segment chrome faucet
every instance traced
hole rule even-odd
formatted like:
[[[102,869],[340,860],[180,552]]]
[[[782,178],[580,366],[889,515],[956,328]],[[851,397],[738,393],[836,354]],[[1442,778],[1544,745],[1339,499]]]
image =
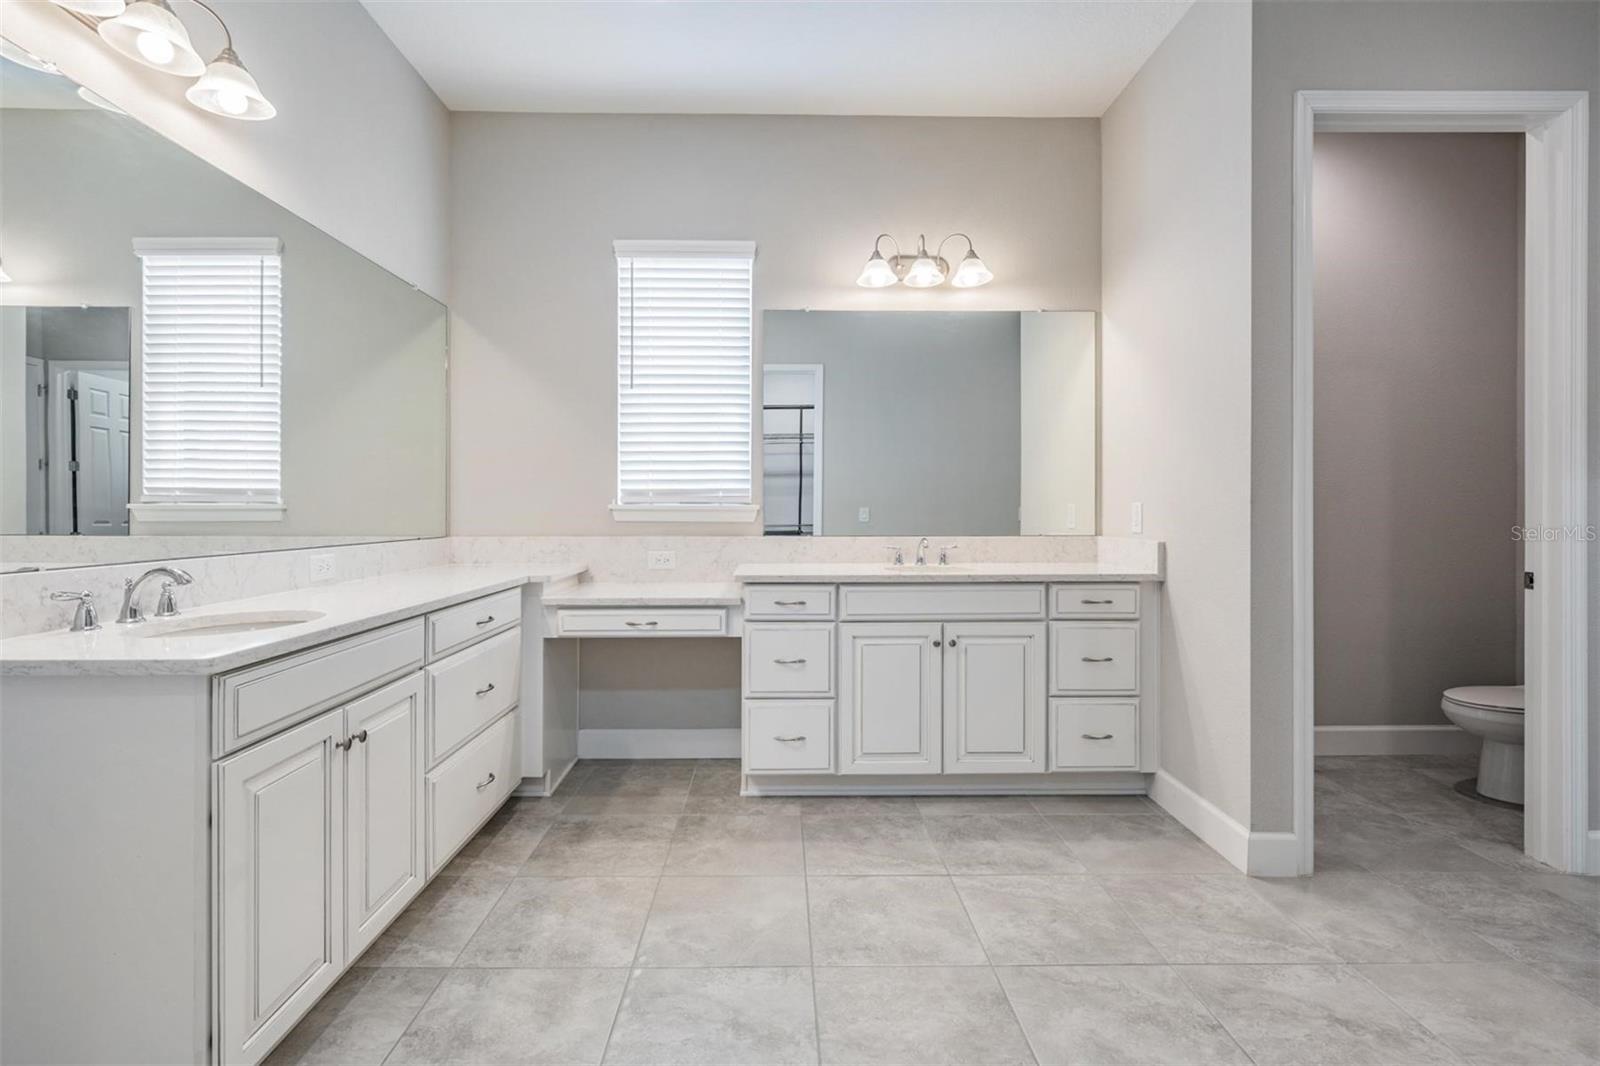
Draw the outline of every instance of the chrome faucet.
[[[955,543],[940,545],[938,561],[939,565],[948,565],[950,561],[949,556],[950,551],[961,546]]]
[[[51,592],[49,598],[54,601],[75,601],[77,605],[70,628],[72,632],[81,632],[98,630],[100,626],[92,592],[86,590],[81,592],[63,591]]]
[[[144,616],[136,601],[137,591],[146,580],[155,576],[165,577],[155,614],[158,618],[175,616],[179,613],[173,592],[174,584],[181,586],[191,584],[193,579],[189,573],[181,569],[162,566],[149,569],[137,579],[125,579],[124,595],[117,622],[123,624],[139,623],[144,621]]]
[[[886,545],[883,549],[893,553],[893,565],[897,566],[904,565],[904,561],[903,550],[897,545]]]
[[[923,566],[927,565],[926,553],[930,545],[929,539],[925,535],[919,539],[915,560],[915,565],[919,566]]]

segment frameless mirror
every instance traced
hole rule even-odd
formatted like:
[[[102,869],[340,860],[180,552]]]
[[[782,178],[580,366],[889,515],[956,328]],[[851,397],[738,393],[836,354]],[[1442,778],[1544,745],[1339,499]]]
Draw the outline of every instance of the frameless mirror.
[[[959,535],[1094,534],[1097,520],[1096,341],[1093,312],[900,312],[766,311],[763,320],[761,453],[763,522],[767,535]]]
[[[0,269],[0,395],[0,569],[72,565],[315,544],[444,535],[446,518],[446,310],[443,305],[242,183],[122,114],[95,106],[65,78],[0,60]]]

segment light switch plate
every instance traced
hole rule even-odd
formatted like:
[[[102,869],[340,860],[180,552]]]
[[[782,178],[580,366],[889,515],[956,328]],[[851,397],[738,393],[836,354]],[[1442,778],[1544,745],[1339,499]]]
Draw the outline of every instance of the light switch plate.
[[[862,523],[866,523],[870,522],[870,507],[863,506],[858,509],[858,522]]]
[[[309,560],[310,580],[314,583],[323,583],[335,581],[336,576],[336,567],[335,556],[331,554],[320,554],[311,556]]]
[[[1143,507],[1142,502],[1134,502],[1131,507],[1130,528],[1132,534],[1142,534],[1143,530]]]
[[[667,570],[674,569],[676,565],[675,552],[666,550],[652,550],[647,552],[647,567],[652,570]]]

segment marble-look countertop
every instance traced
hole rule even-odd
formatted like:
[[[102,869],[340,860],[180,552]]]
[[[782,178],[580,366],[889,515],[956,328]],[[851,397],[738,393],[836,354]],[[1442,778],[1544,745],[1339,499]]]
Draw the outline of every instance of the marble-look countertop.
[[[736,606],[742,603],[742,591],[736,582],[666,582],[652,583],[588,582],[547,588],[541,598],[545,607],[685,607]]]
[[[203,636],[161,635],[162,619],[128,627],[114,622],[115,606],[101,615],[102,629],[90,632],[53,631],[0,640],[0,676],[72,675],[79,676],[207,675],[234,669],[525,584],[570,581],[585,572],[583,564],[526,565],[448,565],[405,571],[364,579],[296,589],[185,610],[179,621],[254,612],[319,611],[323,616],[311,621],[264,630]]]
[[[1164,577],[1159,569],[1144,569],[1119,563],[1042,561],[1038,562],[991,562],[942,565],[931,563],[923,566],[849,563],[748,563],[737,566],[734,571],[735,580],[742,583],[802,583],[813,582],[929,583],[1159,581]]]

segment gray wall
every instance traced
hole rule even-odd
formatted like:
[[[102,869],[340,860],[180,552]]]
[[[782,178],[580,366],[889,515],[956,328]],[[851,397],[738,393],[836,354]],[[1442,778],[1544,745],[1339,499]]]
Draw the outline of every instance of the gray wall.
[[[1010,310],[1042,308],[1095,310],[1099,302],[1099,133],[1097,120],[469,114],[453,116],[451,529],[457,534],[758,534],[761,525],[618,525],[607,510],[615,494],[615,238],[755,240],[755,309],[908,310]],[[887,230],[903,241],[969,232],[997,279],[981,289],[861,289],[854,282],[877,234]],[[506,455],[538,463],[537,478],[505,478]],[[763,357],[758,314],[756,362]]]
[[[27,357],[49,360],[102,360],[129,361],[132,353],[131,309],[124,307],[32,307],[27,309]]]
[[[922,314],[863,312],[768,311],[764,316],[765,363],[820,363],[823,367],[823,529],[826,535],[1016,535],[1019,531],[1020,483],[1020,315],[994,312]],[[857,521],[861,506],[870,506],[870,523]]]
[[[1447,724],[1438,704],[1442,689],[1463,684],[1509,684],[1518,681],[1519,554],[1510,532],[1520,516],[1518,404],[1522,136],[1506,134],[1341,134],[1319,134],[1315,142],[1315,641],[1318,725]]]
[[[740,641],[721,639],[676,639],[668,640],[585,640],[581,646],[579,721],[582,730],[619,729],[738,729],[740,724]]]
[[[1292,823],[1292,703],[1290,522],[1291,390],[1291,152],[1294,92],[1300,89],[1465,89],[1584,90],[1600,96],[1600,6],[1592,2],[1423,2],[1353,3],[1340,0],[1259,0],[1253,6],[1253,379],[1251,529],[1251,826],[1260,831],[1287,831]],[[1591,284],[1589,410],[1600,407],[1600,286]],[[1591,205],[1600,204],[1600,167],[1593,162],[1600,141],[1600,109],[1590,97]],[[1590,279],[1600,277],[1600,211],[1590,207]],[[1600,632],[1600,553],[1591,560],[1591,632]],[[1591,419],[1590,470],[1600,470],[1600,419]],[[1600,656],[1591,656],[1591,688],[1600,692]],[[1600,492],[1590,491],[1591,522],[1600,523]],[[1600,803],[1600,789],[1591,789],[1591,802]],[[1600,753],[1600,729],[1591,735]],[[1600,766],[1592,752],[1592,778]]]

